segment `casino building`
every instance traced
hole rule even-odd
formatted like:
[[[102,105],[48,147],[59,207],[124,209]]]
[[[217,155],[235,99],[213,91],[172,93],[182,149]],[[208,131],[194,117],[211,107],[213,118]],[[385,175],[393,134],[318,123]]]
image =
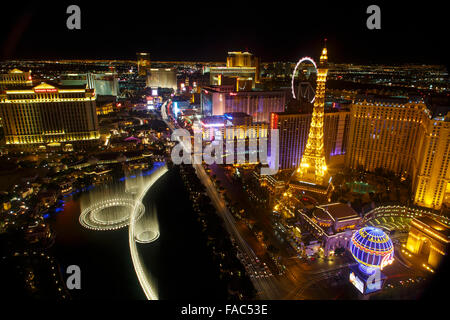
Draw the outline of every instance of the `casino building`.
[[[322,240],[321,244],[325,255],[327,256],[331,254],[338,248],[348,248],[354,230],[361,220],[361,217],[351,207],[346,204],[340,203],[332,203],[316,207],[309,212],[305,212],[299,211],[301,219],[305,222],[311,232],[316,238]]]
[[[96,142],[100,136],[96,112],[95,91],[84,86],[58,86],[43,82],[35,86],[28,86],[8,88],[0,93],[0,115],[4,130],[5,142],[7,146],[25,148],[29,147],[34,148],[45,146],[57,147],[72,143],[81,144]]]
[[[378,228],[372,227],[365,227],[356,231],[353,235],[351,239],[349,250],[358,264],[355,266],[350,266],[349,280],[358,290],[363,295],[369,294],[381,290],[387,278],[381,271],[393,262],[394,258],[394,246],[392,241],[384,231]]]

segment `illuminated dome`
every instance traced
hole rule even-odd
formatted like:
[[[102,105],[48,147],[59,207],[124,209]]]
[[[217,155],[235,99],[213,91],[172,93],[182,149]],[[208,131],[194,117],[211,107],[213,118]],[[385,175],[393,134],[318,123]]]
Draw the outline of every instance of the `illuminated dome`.
[[[392,241],[385,232],[378,228],[372,227],[365,227],[355,232],[351,239],[350,250],[353,256],[360,266],[360,269],[366,273],[374,273],[376,268],[381,269],[387,265],[392,263],[393,259],[394,249]]]

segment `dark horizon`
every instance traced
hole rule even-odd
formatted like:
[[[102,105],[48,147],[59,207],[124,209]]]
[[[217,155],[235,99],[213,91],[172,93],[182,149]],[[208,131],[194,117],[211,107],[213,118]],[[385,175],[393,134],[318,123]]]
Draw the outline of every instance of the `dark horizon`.
[[[271,7],[261,2],[233,7],[234,3],[218,6],[211,2],[174,4],[169,7],[162,3],[151,3],[127,2],[116,6],[111,2],[62,2],[55,4],[8,4],[4,11],[10,14],[0,22],[3,32],[0,39],[1,47],[0,60],[45,60],[62,59],[135,60],[135,52],[149,52],[152,61],[225,61],[227,52],[248,50],[264,62],[275,61],[294,61],[303,56],[318,57],[324,38],[328,38],[329,62],[364,64],[437,64],[449,66],[448,51],[444,44],[446,12],[431,4],[427,7],[377,2],[381,9],[381,30],[367,30],[366,25],[366,8],[371,2],[352,4],[323,3],[311,4],[279,2]],[[81,9],[81,30],[67,30],[66,25],[66,7],[71,4],[78,4]]]

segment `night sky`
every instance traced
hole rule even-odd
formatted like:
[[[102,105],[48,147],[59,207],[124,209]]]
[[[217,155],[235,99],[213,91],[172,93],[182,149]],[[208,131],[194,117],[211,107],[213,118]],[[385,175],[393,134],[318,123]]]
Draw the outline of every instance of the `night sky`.
[[[20,0],[2,4],[2,18],[0,22],[1,59],[89,58],[98,59],[134,59],[136,50],[150,52],[152,60],[224,61],[228,50],[248,50],[258,56],[264,61],[294,61],[305,55],[318,57],[323,38],[328,38],[329,60],[335,62],[374,63],[433,63],[449,65],[448,38],[448,12],[440,3],[431,1],[398,3],[358,1],[355,5],[348,1],[327,2],[323,1],[253,1],[249,3],[242,1],[139,1],[59,1],[53,4],[35,1],[28,3]],[[66,25],[66,7],[71,4],[78,4],[81,9],[81,30],[67,30]],[[367,30],[366,25],[366,7],[371,4],[378,4],[381,9],[381,30]]]

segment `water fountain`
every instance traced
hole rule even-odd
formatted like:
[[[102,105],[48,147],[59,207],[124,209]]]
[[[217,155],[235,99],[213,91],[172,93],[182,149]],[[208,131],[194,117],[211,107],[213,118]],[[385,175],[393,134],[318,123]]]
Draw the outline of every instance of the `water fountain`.
[[[155,281],[143,264],[136,246],[136,242],[146,244],[156,241],[159,237],[159,227],[156,208],[153,206],[147,210],[142,203],[143,199],[153,184],[163,175],[167,172],[167,168],[163,162],[155,162],[154,169],[136,174],[130,175],[122,179],[125,183],[121,181],[95,188],[88,193],[83,195],[80,201],[81,211],[79,221],[82,226],[88,229],[102,231],[115,230],[129,225],[129,243],[131,256],[134,268],[140,284],[148,300],[154,300],[158,299],[156,291]]]

